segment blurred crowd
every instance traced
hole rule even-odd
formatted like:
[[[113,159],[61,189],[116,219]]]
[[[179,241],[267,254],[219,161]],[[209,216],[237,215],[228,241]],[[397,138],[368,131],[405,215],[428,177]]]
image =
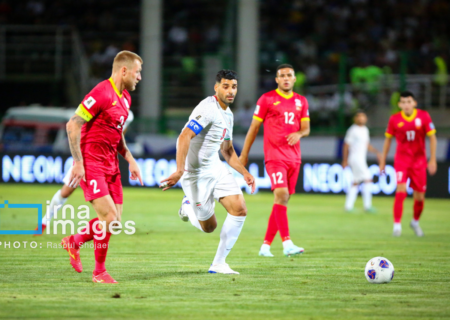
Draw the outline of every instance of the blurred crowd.
[[[450,30],[449,18],[450,12],[450,0],[317,0],[313,1],[301,0],[266,0],[260,2],[260,25],[261,73],[265,74],[281,62],[289,62],[304,72],[304,83],[311,85],[338,83],[339,55],[344,52],[348,58],[348,68],[372,66],[389,67],[392,73],[399,73],[400,65],[400,56],[402,52],[406,57],[408,73],[425,74],[433,74],[436,69],[434,58],[440,56],[447,60],[450,48],[448,35]]]

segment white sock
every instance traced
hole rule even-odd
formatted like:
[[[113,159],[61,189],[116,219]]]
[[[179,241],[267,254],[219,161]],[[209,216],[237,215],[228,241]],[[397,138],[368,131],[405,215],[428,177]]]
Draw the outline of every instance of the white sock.
[[[419,224],[419,220],[412,219],[411,221],[411,225],[415,227],[417,227]]]
[[[282,242],[283,245],[283,249],[285,249],[294,245],[292,241],[293,240],[286,240]]]
[[[345,208],[347,210],[352,210],[358,194],[358,185],[353,185],[352,183],[352,186],[347,190]]]
[[[262,244],[261,249],[261,251],[270,251],[270,245],[266,244]]]
[[[402,229],[401,223],[394,223],[394,231],[401,231]]]
[[[48,207],[48,209],[45,216],[43,217],[42,222],[43,225],[48,225],[55,213],[55,207],[58,206],[60,207],[56,208],[56,212],[64,205],[68,198],[63,198],[61,195],[61,190],[58,190],[53,197]]]
[[[372,183],[370,182],[364,182],[362,188],[362,194],[364,206],[364,209],[367,210],[371,209],[372,205],[372,193],[371,191],[372,187]]]
[[[233,216],[228,213],[223,225],[220,235],[220,241],[215,257],[213,261],[213,265],[217,264],[221,264],[225,263],[226,258],[236,242],[243,227],[246,217],[247,216]]]
[[[192,209],[192,204],[188,204],[184,203],[182,205],[183,208],[182,208],[185,213],[187,213],[189,220],[193,226],[204,232],[196,215],[195,214],[193,207]],[[189,201],[191,200],[188,201],[191,203],[193,203]]]

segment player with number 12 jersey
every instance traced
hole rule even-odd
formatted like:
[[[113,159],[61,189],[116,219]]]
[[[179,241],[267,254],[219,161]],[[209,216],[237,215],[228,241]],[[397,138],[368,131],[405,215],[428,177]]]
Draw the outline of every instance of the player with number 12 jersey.
[[[416,108],[417,104],[413,94],[407,91],[401,93],[398,105],[401,111],[391,116],[385,133],[386,139],[384,144],[383,153],[380,163],[380,172],[384,173],[386,156],[389,151],[392,138],[395,137],[397,143],[397,147],[394,160],[397,182],[397,187],[394,205],[394,225],[393,236],[401,236],[401,221],[403,210],[403,203],[406,196],[406,184],[409,177],[410,185],[414,191],[413,195],[414,201],[414,205],[413,209],[414,213],[410,226],[414,231],[417,236],[423,236],[423,232],[419,225],[419,219],[423,210],[427,180],[427,167],[430,174],[434,175],[437,169],[436,160],[436,154],[437,140],[435,135],[436,131],[434,125],[428,112]],[[427,135],[430,140],[430,160],[427,162],[425,139]]]
[[[290,238],[287,214],[287,206],[290,195],[294,194],[301,163],[300,138],[308,136],[310,131],[308,103],[305,97],[293,92],[293,87],[296,80],[293,66],[284,63],[277,68],[277,74],[275,79],[278,84],[278,88],[262,95],[257,103],[252,123],[249,129],[240,158],[241,162],[246,166],[251,147],[262,123],[264,123],[264,149],[266,170],[270,177],[275,199],[264,242],[259,253],[261,256],[272,257],[270,246],[278,230],[283,242],[283,251],[286,256],[303,253],[303,248],[295,246]]]

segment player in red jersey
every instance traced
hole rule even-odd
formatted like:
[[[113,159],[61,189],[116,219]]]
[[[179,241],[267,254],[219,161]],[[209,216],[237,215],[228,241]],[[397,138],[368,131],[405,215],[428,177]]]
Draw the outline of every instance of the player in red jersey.
[[[282,64],[277,69],[276,81],[278,85],[277,89],[263,94],[258,101],[251,125],[248,131],[240,159],[245,166],[248,162],[249,152],[261,125],[264,121],[264,149],[266,170],[271,180],[274,197],[274,204],[269,220],[264,243],[261,248],[259,255],[272,257],[270,246],[278,230],[283,242],[283,251],[285,255],[300,254],[305,250],[294,245],[290,238],[287,214],[287,206],[290,196],[295,193],[295,189],[299,173],[301,161],[300,144],[299,142],[301,138],[309,135],[310,129],[308,103],[305,97],[293,92],[293,87],[296,80],[293,67],[288,64]]]
[[[423,210],[426,189],[427,169],[431,176],[437,172],[436,154],[437,140],[435,135],[436,131],[434,125],[428,112],[416,108],[417,104],[412,93],[408,92],[402,92],[398,106],[402,111],[391,116],[385,133],[386,137],[380,162],[380,174],[384,173],[386,158],[390,148],[392,137],[396,137],[397,147],[394,160],[394,166],[396,171],[397,185],[393,211],[394,217],[394,225],[393,236],[401,236],[401,221],[403,209],[403,203],[406,196],[407,189],[406,184],[408,177],[410,180],[410,185],[414,191],[413,195],[414,201],[414,214],[410,225],[417,236],[423,236],[423,232],[419,225],[419,219]],[[425,140],[425,136],[428,136],[430,140],[430,158],[427,164]]]
[[[138,165],[128,149],[123,134],[123,125],[127,119],[131,102],[129,91],[134,91],[137,84],[141,79],[142,60],[137,54],[127,51],[121,51],[116,56],[113,63],[113,69],[111,78],[100,83],[87,95],[67,124],[67,130],[70,147],[74,162],[69,185],[75,188],[80,185],[84,193],[85,201],[90,201],[99,218],[89,221],[89,227],[82,232],[72,236],[66,237],[62,240],[63,247],[69,252],[70,262],[77,272],[83,272],[79,252],[80,246],[87,241],[94,240],[95,250],[95,269],[93,273],[93,282],[106,283],[118,283],[106,272],[105,263],[112,226],[118,227],[122,213],[123,195],[117,153],[119,153],[128,161],[132,179],[139,179],[142,186],[142,181]]]

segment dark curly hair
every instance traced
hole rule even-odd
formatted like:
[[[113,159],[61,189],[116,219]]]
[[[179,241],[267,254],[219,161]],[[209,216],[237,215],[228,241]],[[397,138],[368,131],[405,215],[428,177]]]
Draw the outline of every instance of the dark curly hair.
[[[222,79],[233,80],[238,80],[238,77],[236,72],[232,70],[224,69],[218,72],[216,76],[216,82],[220,84]]]

